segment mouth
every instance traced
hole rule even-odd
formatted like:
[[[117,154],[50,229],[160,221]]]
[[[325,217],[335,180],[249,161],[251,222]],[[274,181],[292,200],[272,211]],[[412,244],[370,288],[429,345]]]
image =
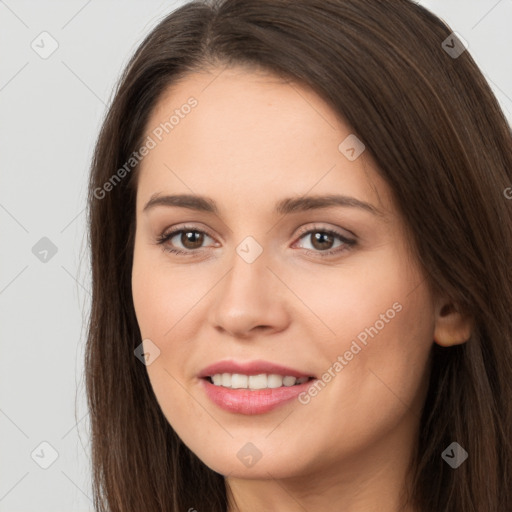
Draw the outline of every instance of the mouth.
[[[213,404],[231,413],[250,415],[263,414],[292,401],[307,390],[318,378],[310,373],[268,361],[258,360],[239,362],[232,360],[222,360],[206,367],[198,375],[204,392]]]
[[[233,374],[223,373],[200,378],[204,392],[211,402],[222,409],[231,413],[246,415],[257,415],[267,413],[278,407],[295,402],[299,402],[298,398],[304,393],[316,382],[317,378],[304,376],[299,378],[288,376],[282,376],[278,374],[261,374],[255,375]]]
[[[311,376],[305,376],[297,377],[289,375],[273,374],[264,374],[251,375],[236,373],[217,373],[202,378],[215,386],[230,389],[245,389],[251,391],[255,391],[269,389],[277,389],[285,387],[299,386],[316,378]]]

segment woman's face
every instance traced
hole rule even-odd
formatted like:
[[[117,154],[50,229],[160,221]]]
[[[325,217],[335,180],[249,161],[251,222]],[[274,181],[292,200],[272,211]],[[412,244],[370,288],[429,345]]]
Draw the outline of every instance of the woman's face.
[[[290,478],[324,474],[330,467],[353,469],[370,465],[378,472],[408,457],[416,436],[428,376],[428,360],[434,334],[434,306],[423,274],[409,251],[403,223],[393,203],[388,185],[378,176],[373,160],[348,127],[315,93],[299,85],[283,83],[274,77],[239,68],[189,76],[166,94],[152,114],[146,129],[147,154],[141,164],[137,193],[136,230],[132,281],[135,310],[148,359],[147,372],[162,412],[185,444],[210,468],[232,478]],[[293,379],[279,380],[293,374],[316,378],[292,388]],[[167,196],[201,196],[201,201],[178,204]],[[239,363],[240,367],[207,369],[218,362]],[[216,386],[201,376],[221,373]],[[250,374],[275,375],[249,379]],[[239,389],[248,384],[261,390]],[[286,366],[286,371],[269,365]],[[339,197],[327,202],[325,196]]]

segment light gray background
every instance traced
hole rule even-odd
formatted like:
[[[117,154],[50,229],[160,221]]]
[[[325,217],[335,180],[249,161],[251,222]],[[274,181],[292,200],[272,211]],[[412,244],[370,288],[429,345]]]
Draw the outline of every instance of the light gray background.
[[[141,40],[163,16],[185,2],[88,0],[46,1],[0,0],[0,168],[2,175],[0,191],[0,217],[2,232],[0,259],[1,354],[0,361],[0,512],[23,512],[92,511],[89,456],[88,419],[82,371],[85,325],[90,303],[90,276],[85,234],[85,204],[88,169],[93,145],[114,86],[123,67]],[[488,79],[508,118],[512,120],[512,67],[510,53],[512,46],[512,0],[426,0],[420,2],[449,23],[469,44],[469,50]],[[58,43],[58,49],[45,60],[31,48],[32,41],[42,46],[40,34],[46,30]],[[57,247],[56,255],[35,255],[31,249],[45,236]],[[52,461],[52,449],[41,442],[49,443],[59,455],[47,470],[39,466]],[[48,38],[43,48],[51,48]]]

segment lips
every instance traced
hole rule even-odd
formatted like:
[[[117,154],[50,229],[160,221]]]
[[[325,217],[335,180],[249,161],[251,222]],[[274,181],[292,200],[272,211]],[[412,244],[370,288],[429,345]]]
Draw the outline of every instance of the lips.
[[[208,379],[204,378],[200,380],[200,385],[205,394],[213,404],[227,412],[234,414],[251,415],[265,414],[279,407],[295,403],[296,407],[299,402],[296,397],[307,392],[309,387],[313,385],[317,381],[313,379],[301,384],[288,387],[282,387],[274,389],[248,390],[250,389],[233,389],[215,385],[210,383]]]
[[[245,362],[237,362],[230,360],[219,361],[208,366],[201,371],[198,376],[201,378],[206,378],[214,375],[223,373],[251,375],[268,374],[275,374],[285,376],[292,376],[297,378],[306,377],[316,377],[310,373],[306,373],[297,369],[292,368],[280,365],[279,364],[261,360],[257,360]]]

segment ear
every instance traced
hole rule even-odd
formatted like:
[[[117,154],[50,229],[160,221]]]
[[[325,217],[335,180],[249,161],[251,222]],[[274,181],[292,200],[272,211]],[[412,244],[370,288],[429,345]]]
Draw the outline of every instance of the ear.
[[[438,345],[446,347],[465,343],[470,337],[474,327],[474,322],[472,318],[464,314],[459,312],[452,302],[440,301],[436,307],[436,313],[434,335],[434,340]]]

